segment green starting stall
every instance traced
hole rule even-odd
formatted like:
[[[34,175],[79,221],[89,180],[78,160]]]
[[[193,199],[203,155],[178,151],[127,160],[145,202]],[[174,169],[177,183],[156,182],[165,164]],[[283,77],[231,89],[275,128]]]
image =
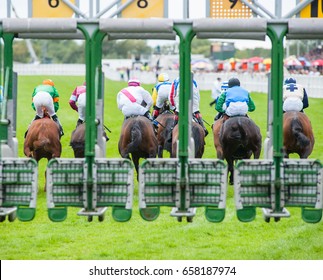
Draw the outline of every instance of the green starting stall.
[[[179,129],[178,158],[174,159],[149,159],[142,164],[139,175],[139,201],[140,213],[143,219],[150,221],[155,220],[160,212],[160,207],[164,206],[173,208],[170,215],[176,217],[180,222],[184,216],[190,223],[196,213],[196,207],[204,207],[206,219],[211,222],[221,222],[225,216],[227,185],[227,168],[224,162],[220,160],[204,159],[194,159],[190,157],[190,151],[195,149],[190,147],[190,140],[192,104],[192,78],[190,69],[191,57],[191,42],[194,37],[201,38],[228,38],[251,39],[265,39],[266,31],[266,21],[261,19],[247,20],[225,20],[202,19],[190,21],[175,21],[174,29],[180,39],[180,92]]]
[[[323,198],[322,185],[322,165],[318,160],[290,159],[283,159],[283,128],[282,113],[283,61],[284,54],[283,41],[285,36],[292,39],[312,39],[322,38],[323,34],[323,19],[290,19],[282,21],[269,21],[267,33],[272,42],[272,61],[271,70],[270,91],[268,101],[268,134],[269,138],[265,141],[266,160],[261,161],[245,160],[238,163],[235,168],[234,181],[235,179],[235,198],[238,220],[245,222],[252,221],[256,215],[256,208],[259,207],[263,209],[263,214],[265,221],[269,222],[272,217],[276,222],[285,217],[290,217],[290,214],[286,207],[300,207],[302,210],[302,217],[305,222],[316,223],[320,221],[322,217],[322,202]]]
[[[131,218],[134,187],[134,173],[132,163],[126,159],[105,159],[105,147],[100,147],[103,121],[103,108],[102,41],[106,35],[110,39],[175,39],[176,34],[179,38],[180,62],[180,95],[178,159],[149,159],[143,162],[139,171],[139,210],[142,218],[148,221],[156,220],[160,213],[160,207],[172,207],[170,215],[181,221],[184,216],[190,223],[196,213],[196,208],[204,206],[206,219],[211,222],[221,222],[225,216],[227,185],[227,167],[223,161],[211,159],[195,159],[190,157],[190,151],[195,150],[190,145],[192,102],[192,77],[190,69],[191,55],[191,43],[193,38],[226,38],[264,40],[267,34],[272,42],[272,69],[268,102],[271,116],[269,120],[271,128],[269,132],[272,155],[266,160],[259,161],[251,160],[240,161],[235,167],[235,198],[238,220],[243,221],[250,221],[255,218],[257,206],[263,208],[264,217],[267,222],[273,217],[276,221],[283,217],[290,217],[286,207],[301,207],[303,220],[313,223],[320,221],[322,216],[322,167],[319,161],[311,160],[283,160],[282,147],[282,92],[283,70],[283,42],[285,35],[297,37],[310,31],[317,37],[322,37],[323,20],[303,20],[269,21],[262,19],[208,19],[175,21],[168,19],[101,19],[93,21],[70,19],[3,19],[0,31],[4,41],[4,67],[5,71],[4,100],[1,108],[0,201],[0,217],[8,215],[11,221],[16,217],[16,211],[21,220],[31,220],[35,213],[37,186],[37,164],[32,160],[2,155],[3,148],[8,146],[15,133],[15,128],[11,123],[14,113],[7,114],[7,108],[15,108],[14,86],[12,42],[16,36],[52,37],[85,38],[86,76],[87,87],[86,98],[86,136],[85,159],[53,159],[48,163],[46,180],[48,213],[49,219],[57,223],[66,219],[68,207],[81,208],[77,215],[88,217],[89,222],[96,215],[101,222],[108,207],[112,207],[112,216],[116,221],[125,222]],[[100,146],[98,153],[96,146]]]
[[[17,158],[18,148],[16,133],[16,76],[12,68],[12,47],[6,46],[12,46],[13,34],[7,34],[3,23],[1,21],[0,28],[0,34],[5,46],[2,54],[4,58],[4,71],[0,72],[4,74],[4,87],[2,99],[0,103],[0,222],[4,222],[7,216],[10,222],[14,221],[17,216],[20,221],[29,221],[34,218],[36,210],[37,189],[38,181],[38,170],[36,161],[32,159]]]

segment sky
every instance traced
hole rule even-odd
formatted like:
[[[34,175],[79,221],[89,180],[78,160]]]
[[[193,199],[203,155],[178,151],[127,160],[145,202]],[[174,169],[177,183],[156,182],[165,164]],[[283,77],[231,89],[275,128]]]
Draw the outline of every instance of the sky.
[[[178,19],[184,19],[183,6],[183,2],[188,1],[189,5],[189,9],[188,13],[190,19],[202,18],[206,18],[206,1],[202,0],[168,0],[169,9],[168,14],[169,18]],[[283,16],[293,9],[296,5],[297,0],[283,0],[279,1],[275,0],[258,0],[258,3],[265,7],[269,11],[273,14],[275,14],[275,3],[281,2],[282,7],[282,16]],[[266,39],[266,41],[244,40],[235,40],[236,47],[241,49],[251,47],[259,47],[270,48],[271,45],[269,39]],[[27,17],[28,5],[28,0],[11,0],[12,4],[16,11],[19,17]],[[80,7],[83,13],[89,15],[90,8],[89,3],[93,2],[94,8],[94,12],[96,9],[95,4],[98,0],[79,0],[81,6]],[[10,0],[0,0],[0,18],[7,17],[7,2]],[[110,4],[115,2],[115,0],[100,0],[100,9],[104,9]],[[151,40],[153,41],[149,41],[152,46],[159,44],[170,44],[170,41]],[[107,17],[114,9],[113,8],[102,17]],[[15,17],[14,12],[10,16]],[[39,1],[41,0],[33,0],[33,2]],[[223,0],[228,1],[230,0]]]

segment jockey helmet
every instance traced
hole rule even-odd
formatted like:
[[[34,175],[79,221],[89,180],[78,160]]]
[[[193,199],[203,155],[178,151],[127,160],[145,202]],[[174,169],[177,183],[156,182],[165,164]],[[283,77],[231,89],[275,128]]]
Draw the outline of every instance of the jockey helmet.
[[[169,77],[167,73],[162,73],[158,75],[158,81],[161,82],[169,81]]]
[[[224,82],[222,82],[221,87],[221,91],[226,91],[228,88],[228,82],[226,81]]]
[[[130,79],[128,82],[128,86],[140,86],[140,81],[137,79]]]
[[[229,79],[228,83],[228,87],[230,88],[236,86],[240,86],[240,82],[238,78],[232,78],[230,79]]]
[[[288,84],[296,84],[296,79],[292,77],[290,77],[286,79],[284,83],[285,85]]]
[[[50,79],[47,79],[43,81],[43,85],[47,85],[54,86],[54,82]]]

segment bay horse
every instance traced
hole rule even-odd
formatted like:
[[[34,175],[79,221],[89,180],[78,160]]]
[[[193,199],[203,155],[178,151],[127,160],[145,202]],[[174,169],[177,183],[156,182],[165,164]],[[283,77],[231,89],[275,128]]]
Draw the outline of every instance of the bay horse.
[[[191,135],[193,139],[194,143],[194,157],[197,158],[202,158],[203,154],[204,154],[205,142],[205,134],[204,130],[201,125],[195,122],[192,122],[191,129]],[[172,135],[172,150],[171,157],[174,158],[177,156],[177,144],[178,136],[179,132],[178,125],[176,125],[173,130]]]
[[[288,158],[290,154],[294,153],[298,154],[300,158],[305,159],[311,154],[314,146],[315,141],[310,120],[303,112],[294,111],[290,111],[283,114],[283,137],[284,157]]]
[[[58,126],[53,120],[48,117],[44,117],[33,121],[30,126],[24,142],[24,154],[28,157],[33,157],[38,163],[41,158],[47,158],[48,161],[53,158],[60,157],[62,149],[60,138],[60,131]]]
[[[174,127],[175,121],[174,116],[175,118],[175,115],[169,111],[165,111],[157,117],[156,120],[158,123],[157,137],[158,145],[158,157],[161,158],[163,157],[163,151],[165,150],[171,154],[172,150],[172,131]]]
[[[72,133],[70,142],[70,146],[72,147],[74,153],[74,157],[77,158],[84,158],[85,156],[85,132],[86,128],[85,126],[85,122],[83,122],[83,123],[77,126]],[[107,142],[109,139],[105,131],[103,131],[103,136]],[[104,126],[107,130],[108,128]]]
[[[85,123],[81,123],[83,124],[78,125],[72,133],[70,142],[70,146],[72,147],[74,153],[74,157],[77,158],[84,158],[85,156]]]
[[[122,158],[132,159],[137,173],[137,180],[139,175],[138,176],[139,160],[141,158],[156,158],[157,152],[158,147],[157,138],[155,134],[153,126],[150,120],[143,116],[134,116],[125,119],[122,125],[121,132],[118,145],[119,153]]]
[[[246,116],[234,116],[236,117],[231,117],[223,122],[220,131],[220,144],[222,148],[223,154],[221,159],[225,159],[228,163],[229,179],[230,184],[233,184],[233,169],[235,161],[241,159],[250,159],[253,154],[254,159],[259,159],[261,151],[262,143],[262,138],[259,127],[255,124],[253,120]]]
[[[218,157],[216,158],[223,159],[223,150],[220,141],[220,133],[222,125],[224,121],[224,118],[219,118],[221,119],[216,120],[212,126],[213,138],[214,142],[214,146],[216,150],[217,156]]]
[[[38,119],[33,121],[30,126],[26,135],[24,143],[24,154],[28,157],[34,158],[38,162],[43,158],[47,158],[48,161],[53,158],[59,158],[61,155],[62,148],[60,140],[60,130],[58,125],[50,118],[45,116],[44,118]],[[46,182],[45,184],[44,191],[46,191]],[[46,170],[45,172],[45,181],[46,179]]]

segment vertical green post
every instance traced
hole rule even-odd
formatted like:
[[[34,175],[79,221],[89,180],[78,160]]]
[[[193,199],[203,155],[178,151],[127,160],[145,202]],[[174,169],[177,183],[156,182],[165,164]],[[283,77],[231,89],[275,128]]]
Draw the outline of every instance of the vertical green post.
[[[95,32],[96,26],[90,23],[85,23],[83,24],[78,24],[78,28],[83,32],[85,39],[85,51],[86,73],[86,81],[87,85],[86,90],[86,112],[85,151],[85,160],[87,164],[88,168],[87,173],[87,198],[88,202],[86,210],[91,212],[93,209],[92,199],[93,183],[93,168],[95,153],[96,127],[95,119],[96,117],[95,111],[96,113],[95,103],[96,99],[95,92],[95,64],[94,57],[95,47],[95,43],[92,36]]]
[[[176,32],[180,39],[179,51],[180,53],[180,93],[179,98],[180,102],[179,107],[179,120],[178,124],[179,128],[179,134],[178,155],[180,166],[180,188],[181,192],[180,197],[181,197],[180,210],[186,210],[185,203],[185,194],[188,178],[188,149],[189,141],[188,137],[189,133],[189,118],[192,116],[189,116],[189,101],[192,97],[191,57],[191,42],[195,35],[192,29],[192,22],[185,22],[178,24],[173,28]]]
[[[7,76],[4,79],[6,83],[5,88],[7,92],[7,100],[12,99],[12,88],[13,66],[13,46],[14,34],[8,33],[6,33],[1,36],[3,36],[4,46],[4,69],[6,69],[3,74]],[[4,120],[1,120],[0,125],[0,142],[3,143],[7,143],[8,141],[8,129],[9,123],[7,122],[1,122]],[[7,104],[7,101],[6,103],[3,104]]]
[[[270,136],[273,137],[273,158],[275,169],[275,199],[276,203],[275,207],[275,211],[281,212],[280,201],[281,176],[280,167],[283,160],[283,120],[282,99],[283,77],[283,64],[284,52],[283,43],[284,37],[287,32],[287,25],[284,23],[274,23],[274,22],[268,25],[267,34],[272,42],[272,51],[271,56],[272,60],[271,69],[271,96],[273,99],[273,135]]]

